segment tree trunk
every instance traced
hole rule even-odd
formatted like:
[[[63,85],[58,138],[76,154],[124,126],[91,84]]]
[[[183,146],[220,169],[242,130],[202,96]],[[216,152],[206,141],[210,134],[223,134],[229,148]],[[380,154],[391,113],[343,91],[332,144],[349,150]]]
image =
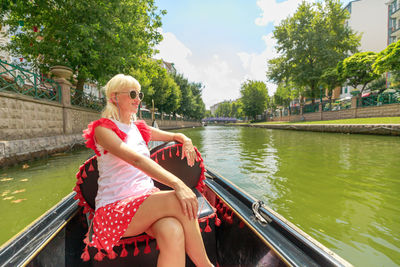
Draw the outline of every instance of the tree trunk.
[[[83,87],[85,82],[85,78],[81,77],[78,76],[75,92],[76,93],[72,96],[73,98],[75,103],[82,103],[84,100],[83,91]]]

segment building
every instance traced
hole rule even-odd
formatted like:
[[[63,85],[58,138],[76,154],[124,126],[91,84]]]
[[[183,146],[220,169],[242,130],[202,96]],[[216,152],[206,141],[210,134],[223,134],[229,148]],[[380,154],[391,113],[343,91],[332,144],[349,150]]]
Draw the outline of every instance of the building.
[[[371,51],[377,53],[385,49],[388,44],[388,5],[387,0],[355,0],[348,3],[344,8],[351,14],[347,22],[347,26],[357,33],[362,35],[361,36],[359,51],[364,52]],[[351,96],[350,92],[354,89],[350,86],[343,86],[340,91],[340,98],[342,99]],[[395,2],[400,0],[393,0],[390,2]],[[400,17],[400,12],[398,12],[398,13]]]
[[[390,1],[386,3],[388,7],[388,28],[387,43],[388,45],[397,41],[400,40],[400,0],[390,0]]]
[[[388,8],[386,4],[386,0],[355,0],[348,3],[348,4],[345,8],[350,12],[350,17],[347,22],[347,26],[356,32],[362,35],[359,48],[361,52],[368,52],[366,51],[379,52],[387,47],[387,34],[388,12]]]

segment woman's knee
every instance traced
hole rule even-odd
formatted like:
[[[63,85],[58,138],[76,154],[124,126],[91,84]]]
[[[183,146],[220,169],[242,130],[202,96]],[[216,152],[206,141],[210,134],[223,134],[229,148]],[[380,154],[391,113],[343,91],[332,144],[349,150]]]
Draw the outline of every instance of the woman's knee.
[[[179,246],[184,245],[184,231],[181,223],[175,218],[171,217],[167,217],[167,218],[160,219],[155,225],[154,223],[155,229],[153,226],[152,229],[158,242],[166,244],[172,244],[179,247]]]

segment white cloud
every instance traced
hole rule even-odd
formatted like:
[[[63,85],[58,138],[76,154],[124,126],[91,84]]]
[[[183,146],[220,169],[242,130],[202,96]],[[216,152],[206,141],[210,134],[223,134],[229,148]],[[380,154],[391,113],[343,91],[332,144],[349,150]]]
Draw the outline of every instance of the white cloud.
[[[274,47],[276,43],[271,33],[261,37],[265,44],[265,49],[260,53],[254,53],[246,51],[236,52],[236,57],[228,54],[228,49],[205,56],[200,55],[194,52],[182,42],[171,32],[165,32],[161,31],[164,38],[157,48],[160,52],[155,58],[162,58],[169,62],[173,62],[178,72],[181,73],[191,81],[196,82],[200,82],[205,86],[203,90],[203,99],[207,108],[214,104],[224,100],[235,99],[240,96],[240,85],[247,79],[260,80],[266,82],[267,61],[273,58],[277,55]],[[278,25],[281,20],[294,13],[297,7],[303,0],[288,0],[284,2],[278,3],[274,0],[258,0],[257,4],[262,11],[260,17],[255,19],[255,24],[264,27],[272,22],[274,25]],[[276,88],[275,84],[267,82],[270,96],[275,92]],[[306,0],[312,2],[316,0]]]
[[[246,78],[265,81],[267,80],[266,75],[267,69],[268,71],[267,61],[277,56],[276,50],[275,49],[276,41],[273,37],[273,33],[272,32],[262,37],[266,47],[264,51],[260,53],[255,53],[241,52],[237,53],[247,74]],[[277,3],[276,0],[258,0],[257,4],[262,11],[262,15],[254,21],[257,26],[265,26],[272,22],[274,26],[279,24],[281,20],[293,14],[302,0],[288,0],[284,2]],[[266,81],[269,91],[270,96],[276,91],[277,85]],[[313,0],[308,0],[308,2],[313,2]]]
[[[278,25],[281,20],[286,18],[288,15],[292,14],[296,11],[297,7],[303,0],[288,0],[283,2],[277,3],[276,0],[257,0],[257,4],[262,11],[262,16],[255,19],[255,24],[259,26],[265,26],[272,22],[274,26]],[[313,2],[312,0],[308,0],[308,2]]]
[[[267,81],[266,74],[268,68],[267,65],[267,61],[277,56],[276,52],[274,46],[275,48],[276,41],[272,37],[272,33],[262,37],[263,41],[265,42],[266,48],[261,54],[253,53],[241,52],[237,54],[241,60],[243,68],[245,69],[247,74],[245,78],[256,80]],[[275,84],[267,82],[267,84],[269,91],[270,96],[275,92],[276,88]]]
[[[203,90],[203,99],[207,108],[216,103],[225,100],[238,98],[239,96],[240,81],[238,73],[234,72],[227,60],[223,59],[220,55],[214,54],[207,58],[202,58],[200,62],[196,62],[190,49],[184,44],[171,32],[162,33],[164,38],[157,48],[160,52],[154,57],[158,58],[162,58],[166,61],[174,63],[178,72],[181,73],[191,81],[196,82],[200,82],[205,86]]]

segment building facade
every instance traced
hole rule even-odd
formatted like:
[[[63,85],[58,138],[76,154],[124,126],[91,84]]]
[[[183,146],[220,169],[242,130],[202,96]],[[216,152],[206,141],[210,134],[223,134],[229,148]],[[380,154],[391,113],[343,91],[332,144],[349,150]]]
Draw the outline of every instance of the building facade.
[[[400,0],[392,0],[388,2],[387,1],[388,9],[388,31],[387,43],[388,45],[397,41],[400,40]]]
[[[360,46],[359,48],[360,52],[364,52],[371,51],[377,53],[386,48],[388,44],[388,5],[387,0],[356,0],[349,2],[344,8],[351,14],[347,22],[347,26],[357,33],[361,35]],[[352,97],[350,93],[354,88],[350,86],[343,86],[340,90],[340,99]],[[400,1],[400,0],[393,0],[396,1]]]

